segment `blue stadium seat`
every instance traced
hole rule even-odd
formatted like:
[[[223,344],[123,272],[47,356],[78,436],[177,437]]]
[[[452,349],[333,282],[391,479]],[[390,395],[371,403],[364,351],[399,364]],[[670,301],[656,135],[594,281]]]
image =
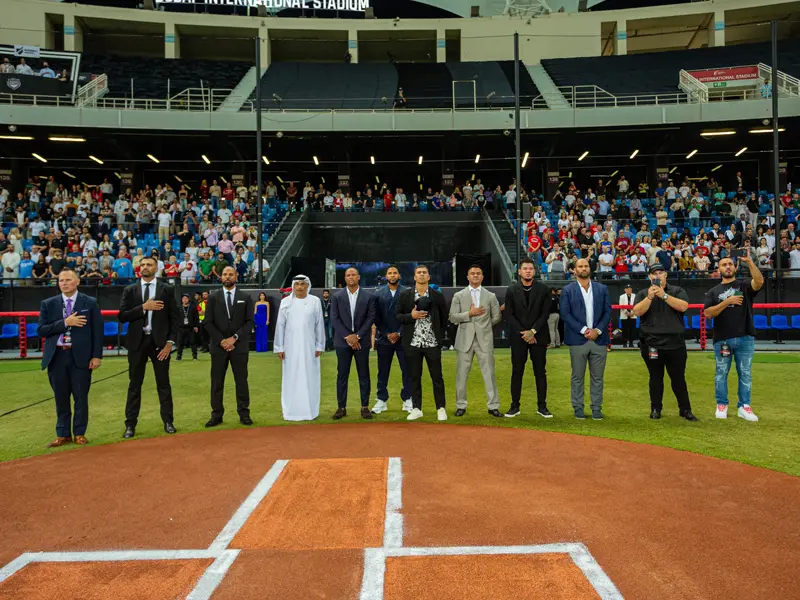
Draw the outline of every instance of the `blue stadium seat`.
[[[695,330],[700,330],[700,315],[694,315],[691,317],[692,329]]]
[[[120,335],[124,337],[125,336],[126,336],[128,332],[128,328],[129,324],[127,323],[123,323],[122,326]]]
[[[38,338],[38,323],[27,323],[26,326],[26,336],[29,338]]]
[[[755,329],[759,331],[769,330],[770,328],[769,324],[765,315],[754,315],[753,320]]]
[[[793,315],[791,318],[791,325],[793,329],[795,329],[800,330],[800,314],[796,314],[798,315]]]
[[[118,322],[104,322],[104,337],[113,337],[117,335],[119,330]]]
[[[19,328],[18,324],[5,324],[2,326],[2,330],[0,330],[0,339],[13,339],[18,337],[19,332]]]
[[[686,330],[690,330],[691,328],[688,316],[685,315],[683,316],[684,326]]]
[[[773,315],[770,319],[770,325],[771,329],[781,331],[785,331],[791,329],[787,321],[787,317],[784,315]]]

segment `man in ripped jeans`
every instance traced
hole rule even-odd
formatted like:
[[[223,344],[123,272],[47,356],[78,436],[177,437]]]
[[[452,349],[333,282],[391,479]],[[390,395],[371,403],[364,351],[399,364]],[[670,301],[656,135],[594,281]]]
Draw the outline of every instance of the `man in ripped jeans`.
[[[748,421],[759,421],[750,405],[752,381],[751,369],[754,351],[755,331],[753,320],[753,301],[764,283],[763,275],[749,255],[740,256],[739,261],[748,267],[751,279],[736,279],[736,266],[732,257],[726,257],[720,261],[719,266],[722,282],[707,292],[704,305],[704,312],[707,319],[715,319],[713,334],[716,363],[715,381],[716,417],[722,419],[727,418],[728,406],[728,389],[727,382],[732,360],[735,361],[738,380],[738,416]]]

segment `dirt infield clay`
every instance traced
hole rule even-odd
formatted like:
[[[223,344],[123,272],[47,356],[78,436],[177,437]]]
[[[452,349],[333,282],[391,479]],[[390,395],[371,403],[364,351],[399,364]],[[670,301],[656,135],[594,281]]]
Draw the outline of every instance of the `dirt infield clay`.
[[[404,546],[526,545],[582,541],[626,598],[768,599],[800,597],[800,577],[795,569],[800,555],[800,478],[669,449],[607,440],[525,430],[441,426],[418,424],[337,425],[226,431],[181,435],[98,447],[0,464],[0,522],[4,523],[0,563],[4,564],[26,551],[126,549],[197,549],[207,547],[276,459],[402,457]],[[214,597],[248,599],[271,597],[293,599],[354,597],[359,589],[362,565],[358,551],[307,552],[244,550]],[[260,581],[286,593],[266,596]]]

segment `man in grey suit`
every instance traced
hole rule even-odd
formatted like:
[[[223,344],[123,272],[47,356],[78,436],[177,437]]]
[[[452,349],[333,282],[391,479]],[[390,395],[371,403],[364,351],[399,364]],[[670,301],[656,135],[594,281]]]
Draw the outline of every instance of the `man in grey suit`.
[[[473,358],[477,354],[487,396],[488,414],[497,417],[503,416],[499,411],[499,398],[495,375],[494,360],[493,327],[502,320],[499,303],[495,295],[482,287],[483,273],[481,266],[474,265],[469,268],[467,276],[470,285],[454,295],[450,309],[449,320],[458,327],[455,343],[457,355],[456,404],[455,416],[462,416],[466,413],[467,401],[466,393],[468,376],[472,366]]]

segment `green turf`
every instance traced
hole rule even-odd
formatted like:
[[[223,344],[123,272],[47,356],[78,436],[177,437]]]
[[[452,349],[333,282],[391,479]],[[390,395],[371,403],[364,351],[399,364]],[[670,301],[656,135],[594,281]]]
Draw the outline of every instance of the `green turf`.
[[[563,348],[548,353],[549,407],[556,417],[547,421],[535,415],[535,388],[532,374],[526,373],[522,415],[514,419],[497,419],[487,415],[482,381],[476,364],[470,376],[468,392],[470,403],[467,415],[458,419],[452,416],[454,409],[455,352],[444,352],[444,370],[450,419],[446,425],[466,424],[529,428],[596,436],[665,446],[748,463],[800,476],[800,418],[797,397],[791,393],[791,376],[797,369],[780,363],[799,361],[797,354],[759,354],[754,372],[752,405],[762,421],[748,424],[735,416],[736,380],[734,372],[730,376],[731,417],[726,421],[714,419],[713,383],[714,363],[709,354],[690,354],[687,375],[694,411],[702,422],[689,423],[677,417],[677,406],[667,383],[664,416],[660,421],[650,421],[646,370],[639,353],[617,351],[610,355],[605,378],[605,421],[575,421],[569,401],[569,355]],[[65,450],[45,450],[44,445],[54,437],[55,413],[52,401],[0,418],[0,461]],[[201,431],[209,415],[209,357],[202,354],[199,361],[172,362],[171,373],[175,405],[175,423],[180,432]],[[90,397],[90,423],[87,435],[93,444],[120,442],[124,426],[124,408],[128,374],[94,384]],[[287,425],[280,417],[280,363],[272,353],[250,357],[251,412],[257,426]],[[13,362],[0,362],[0,413],[51,396],[46,373],[34,371],[39,361]],[[405,420],[399,404],[399,370],[395,363],[390,384],[390,411],[367,423],[358,416],[358,391],[354,368],[350,384],[350,413],[343,422],[365,424]],[[148,366],[137,438],[163,435],[152,373]],[[330,417],[336,408],[335,393],[336,357],[330,353],[323,356],[322,413],[316,423],[333,423]],[[509,350],[497,350],[496,361],[503,411],[508,407],[510,371]],[[228,410],[224,428],[241,428],[236,417],[232,375],[228,376],[225,402]],[[122,371],[128,366],[125,358],[106,358],[97,379]],[[423,421],[435,422],[430,382],[424,381]],[[376,360],[373,353],[373,385],[375,384]]]

